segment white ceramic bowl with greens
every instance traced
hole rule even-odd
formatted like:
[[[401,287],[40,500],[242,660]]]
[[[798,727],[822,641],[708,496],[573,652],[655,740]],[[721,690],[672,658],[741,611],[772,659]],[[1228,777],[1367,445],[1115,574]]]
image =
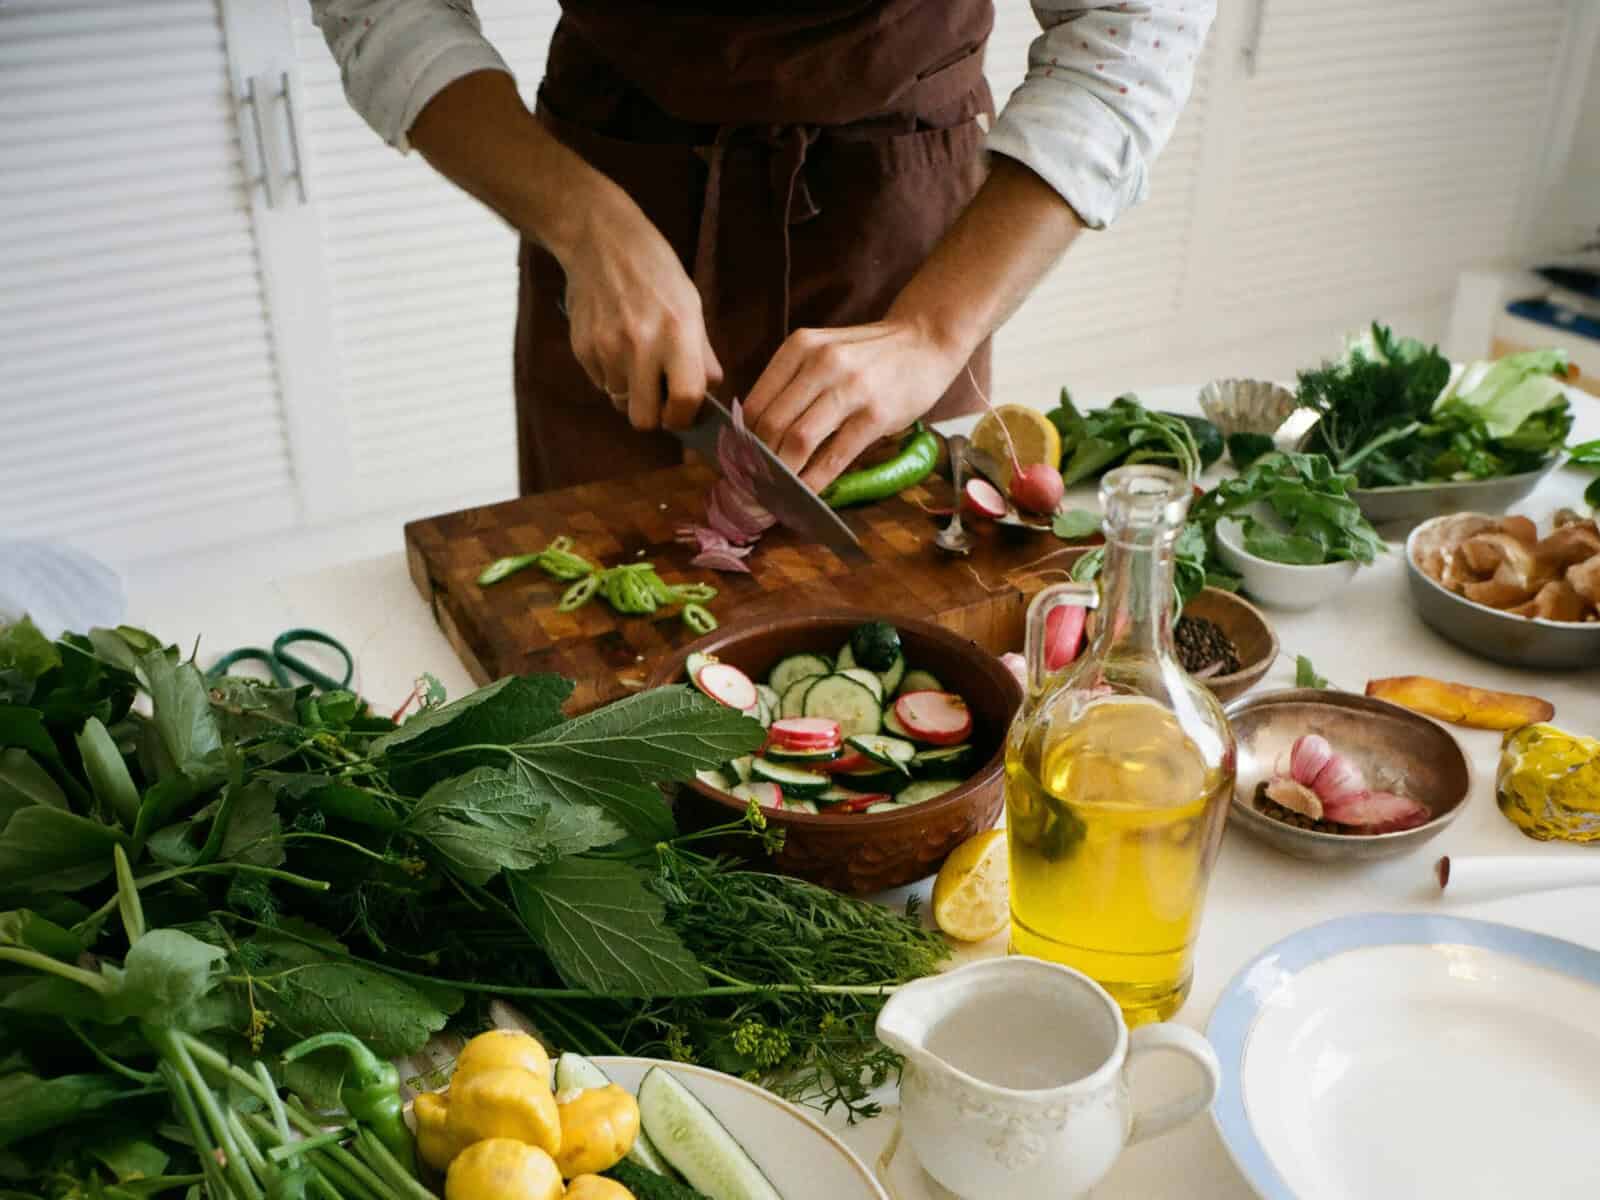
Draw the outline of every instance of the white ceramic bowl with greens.
[[[1359,564],[1348,560],[1316,565],[1299,565],[1284,563],[1261,557],[1246,550],[1242,522],[1232,518],[1225,518],[1216,524],[1217,550],[1224,564],[1242,578],[1242,590],[1266,607],[1292,611],[1304,611],[1316,608],[1346,586],[1354,577]]]

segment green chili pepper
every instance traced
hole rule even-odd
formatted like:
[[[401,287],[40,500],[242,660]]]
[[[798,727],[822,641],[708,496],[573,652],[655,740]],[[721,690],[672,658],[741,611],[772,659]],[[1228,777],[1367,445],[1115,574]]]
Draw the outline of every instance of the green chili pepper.
[[[534,564],[540,558],[540,554],[524,554],[499,558],[484,568],[477,578],[477,583],[481,586],[488,586],[498,582]]]
[[[539,554],[537,559],[539,566],[548,574],[560,580],[573,580],[587,576],[593,572],[593,566],[588,560],[570,551],[570,539],[559,538]],[[563,541],[566,545],[557,545]]]
[[[680,602],[704,604],[715,598],[718,593],[718,589],[708,583],[693,582],[677,585],[670,589],[672,593],[672,602]]]
[[[398,1072],[393,1064],[380,1058],[360,1039],[344,1032],[327,1032],[301,1041],[284,1052],[283,1058],[286,1063],[324,1048],[337,1047],[348,1054],[349,1066],[341,1087],[340,1098],[348,1114],[364,1126],[411,1172],[416,1171],[413,1139],[404,1119]]]
[[[651,567],[639,573],[644,581],[657,605],[669,605],[677,602],[677,598],[674,592]]]
[[[708,610],[698,603],[686,603],[682,609],[680,614],[684,624],[693,631],[699,634],[709,633],[719,627],[716,619]]]
[[[904,442],[896,456],[882,463],[842,475],[821,492],[821,498],[832,507],[839,508],[888,498],[920,482],[931,474],[937,462],[939,443],[936,435],[924,429],[919,422]]]
[[[603,575],[590,575],[574,583],[565,590],[558,604],[559,611],[566,612],[574,611],[589,602],[601,585]]]

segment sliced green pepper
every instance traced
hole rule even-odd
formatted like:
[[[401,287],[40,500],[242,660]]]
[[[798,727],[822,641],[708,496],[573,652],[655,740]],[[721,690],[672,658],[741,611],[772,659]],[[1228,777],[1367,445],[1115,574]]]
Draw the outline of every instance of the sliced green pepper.
[[[718,623],[715,617],[705,608],[701,604],[691,602],[684,605],[680,614],[681,618],[686,626],[696,633],[701,634],[709,633],[718,627]]]
[[[573,583],[563,594],[558,605],[559,611],[566,612],[574,611],[589,602],[601,585],[602,575],[589,575]]]

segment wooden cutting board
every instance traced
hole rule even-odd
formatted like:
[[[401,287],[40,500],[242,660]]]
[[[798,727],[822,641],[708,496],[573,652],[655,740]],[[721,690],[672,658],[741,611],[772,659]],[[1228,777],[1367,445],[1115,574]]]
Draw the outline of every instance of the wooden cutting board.
[[[512,673],[557,672],[578,681],[571,708],[581,712],[639,689],[656,657],[695,638],[673,609],[652,617],[621,616],[599,599],[570,614],[555,607],[565,584],[531,568],[486,589],[474,582],[482,567],[500,556],[537,551],[563,533],[575,541],[575,551],[604,566],[650,560],[666,582],[708,581],[721,590],[709,607],[723,626],[750,618],[844,607],[935,621],[997,653],[1020,648],[1026,599],[1045,582],[1036,572],[1065,569],[1076,553],[1049,534],[1010,530],[975,521],[976,546],[966,558],[947,556],[932,544],[939,522],[919,505],[949,504],[949,484],[937,477],[891,500],[845,513],[871,561],[865,566],[849,566],[830,552],[777,528],[765,536],[749,559],[750,576],[692,568],[693,549],[674,542],[674,528],[703,517],[705,494],[717,475],[705,465],[686,464],[623,480],[605,481],[420,520],[405,526],[409,572],[446,636],[480,685]]]

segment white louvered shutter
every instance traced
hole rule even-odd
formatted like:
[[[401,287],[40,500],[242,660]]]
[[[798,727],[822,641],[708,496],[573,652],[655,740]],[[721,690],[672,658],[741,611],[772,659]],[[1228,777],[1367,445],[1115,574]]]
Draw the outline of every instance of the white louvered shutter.
[[[516,303],[516,236],[482,206],[437,176],[418,154],[401,155],[382,141],[350,108],[320,29],[313,25],[305,0],[293,0],[295,50],[305,108],[302,130],[323,238],[358,506],[369,508],[414,505],[431,497],[452,504],[510,496],[517,491],[512,379],[512,337]],[[559,12],[554,0],[476,0],[485,33],[515,71],[529,104],[543,71],[549,36]]]
[[[1514,3],[1444,0],[1264,0],[1254,73],[1238,81],[1238,170],[1228,182],[1232,199],[1220,238],[1227,254],[1209,292],[1216,321],[1263,332],[1298,323],[1356,324],[1392,311],[1445,304],[1463,267],[1513,256],[1550,127],[1561,45],[1575,6],[1593,0],[1518,0]]]
[[[994,397],[997,402],[1037,403],[1055,396],[1062,386],[1126,384],[1140,362],[1171,337],[1180,315],[1202,164],[1202,145],[1213,82],[1216,40],[1203,52],[1190,102],[1152,172],[1149,197],[1104,231],[1088,231],[995,338]],[[998,105],[1002,105],[1026,73],[1028,44],[1041,32],[1028,3],[999,0],[985,67]]]
[[[297,506],[249,207],[248,176],[236,134],[223,34],[214,0],[6,0],[0,11],[0,532],[64,538],[114,559],[264,532],[294,523]]]

